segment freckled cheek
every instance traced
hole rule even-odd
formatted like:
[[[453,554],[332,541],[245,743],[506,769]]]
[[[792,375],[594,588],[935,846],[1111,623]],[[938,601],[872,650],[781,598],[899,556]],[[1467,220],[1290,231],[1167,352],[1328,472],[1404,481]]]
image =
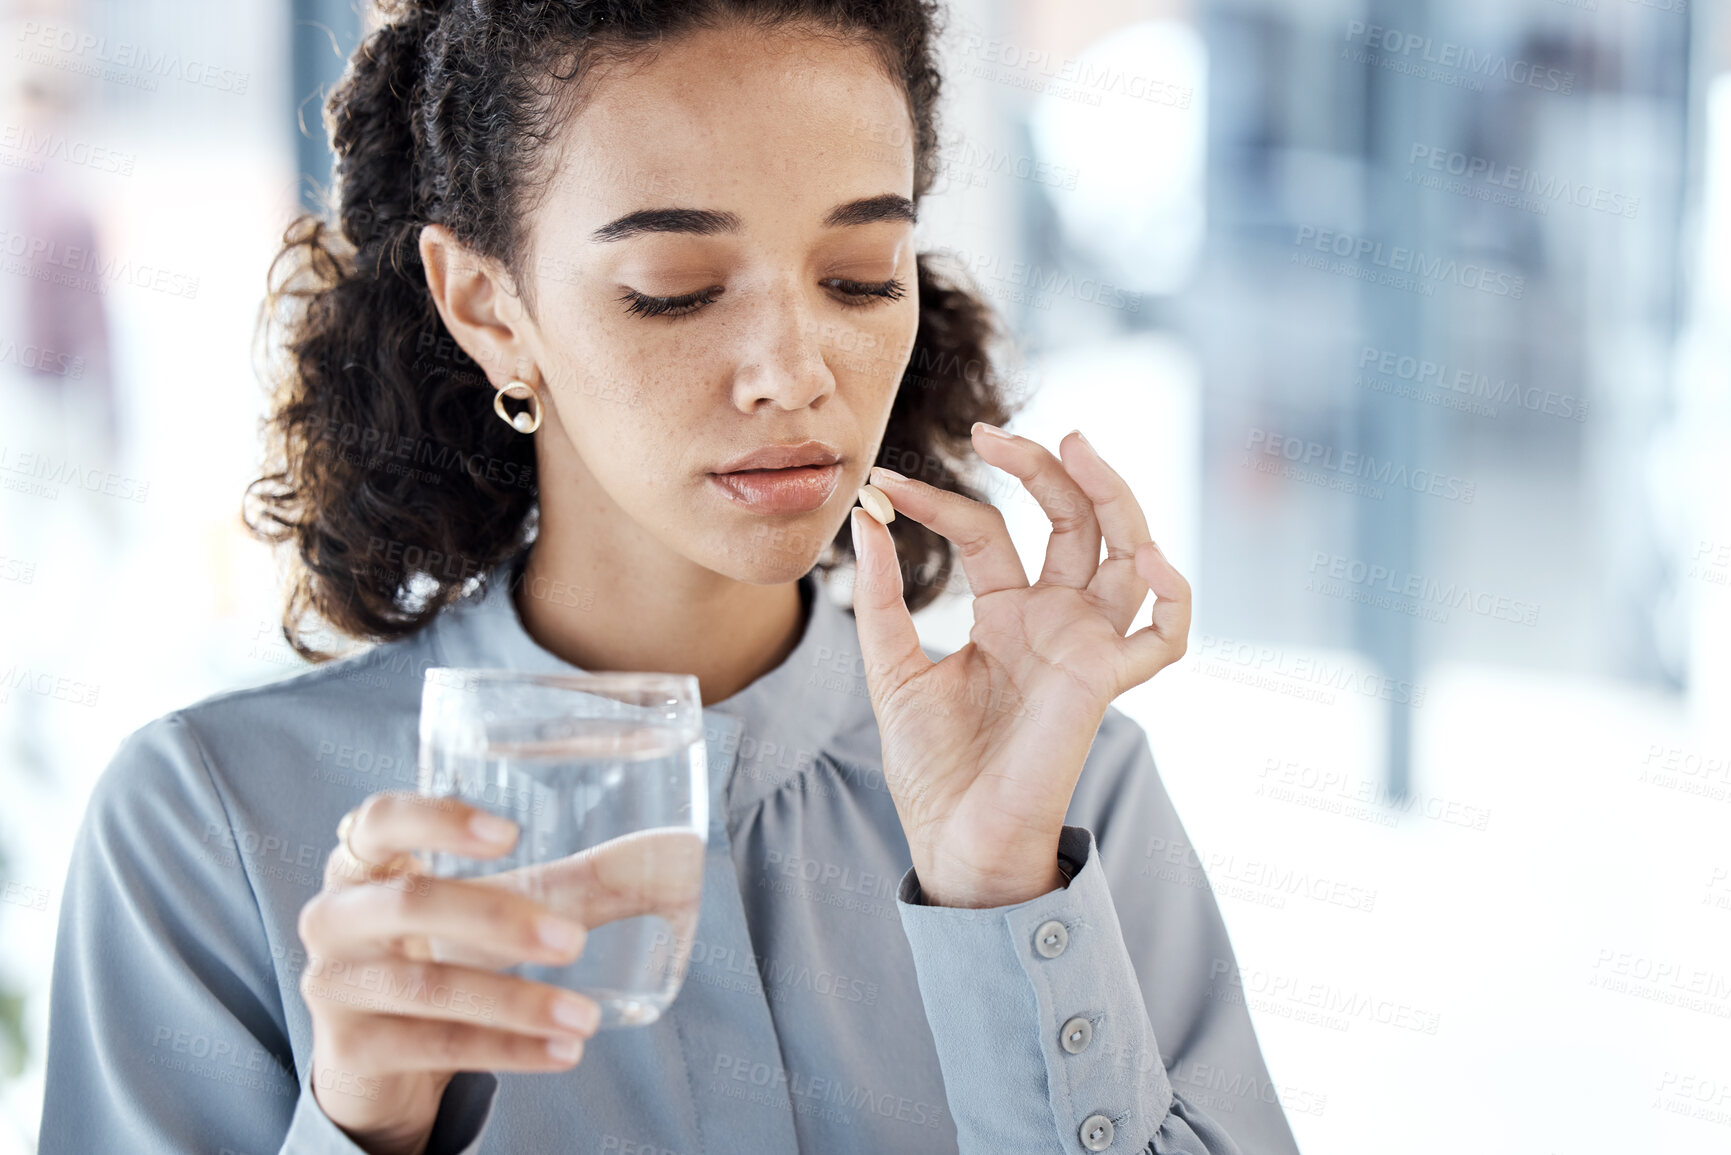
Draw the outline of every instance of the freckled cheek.
[[[610,459],[619,474],[633,476],[644,491],[669,491],[690,486],[704,463],[696,456],[715,415],[715,399],[705,393],[705,382],[715,379],[715,367],[704,355],[680,357],[659,349],[654,355],[614,363],[595,379],[609,383],[608,391],[582,398],[582,411],[594,421],[594,435],[586,439]]]
[[[893,395],[905,369],[917,326],[917,314],[906,318],[886,317],[879,323],[854,329],[838,337],[826,352],[832,371],[845,389],[856,394],[888,397]]]

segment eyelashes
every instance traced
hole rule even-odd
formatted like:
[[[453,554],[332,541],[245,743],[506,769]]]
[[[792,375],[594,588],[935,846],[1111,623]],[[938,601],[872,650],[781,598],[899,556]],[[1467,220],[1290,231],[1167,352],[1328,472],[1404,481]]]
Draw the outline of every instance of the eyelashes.
[[[652,297],[630,289],[619,299],[627,304],[627,313],[648,317],[666,315],[681,315],[695,311],[720,296],[722,291],[718,286],[674,297]]]
[[[866,283],[836,278],[832,278],[822,283],[836,285],[845,296],[852,299],[846,303],[854,306],[871,303],[872,298],[887,300],[899,300],[905,293],[905,286],[901,280],[893,278],[884,282]]]
[[[627,313],[645,317],[686,315],[695,312],[721,296],[723,291],[721,287],[713,287],[673,297],[656,297],[629,290],[618,299],[625,304]],[[868,306],[878,302],[898,300],[905,295],[905,284],[898,278],[880,282],[861,282],[838,278],[830,278],[821,283],[836,288],[842,303],[848,307]]]

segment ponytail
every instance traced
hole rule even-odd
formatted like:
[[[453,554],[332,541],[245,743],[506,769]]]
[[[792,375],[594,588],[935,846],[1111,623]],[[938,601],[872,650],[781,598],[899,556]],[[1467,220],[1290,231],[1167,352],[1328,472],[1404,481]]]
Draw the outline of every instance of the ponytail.
[[[418,243],[429,205],[413,110],[420,107],[424,56],[439,18],[436,8],[409,4],[407,18],[385,24],[362,43],[328,105],[340,201],[337,232],[320,216],[305,213],[290,226],[271,269],[262,327],[286,327],[287,371],[275,383],[267,460],[275,467],[250,485],[246,521],[258,536],[274,543],[293,541],[298,562],[283,620],[283,636],[303,657],[324,659],[303,634],[321,621],[350,637],[375,640],[404,636],[421,628],[473,578],[522,546],[536,495],[533,445],[492,418],[490,407],[474,402],[486,378],[444,329],[426,284]]]

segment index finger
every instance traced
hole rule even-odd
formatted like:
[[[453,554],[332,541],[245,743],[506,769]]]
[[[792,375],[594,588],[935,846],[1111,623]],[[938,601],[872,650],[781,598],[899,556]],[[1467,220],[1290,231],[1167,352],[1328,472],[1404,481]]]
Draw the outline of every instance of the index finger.
[[[983,422],[974,423],[976,451],[984,461],[1016,476],[1052,523],[1042,571],[1036,585],[1060,585],[1078,589],[1087,588],[1097,569],[1102,532],[1092,503],[1058,458],[1038,443]]]
[[[349,825],[346,839],[342,838],[327,863],[326,886],[414,868],[416,851],[434,850],[478,858],[493,858],[505,852],[516,842],[518,824],[450,796],[433,797],[395,789],[369,795],[345,820]]]
[[[1115,627],[1122,632],[1131,625],[1149,589],[1134,561],[1141,544],[1152,540],[1145,514],[1126,480],[1109,464],[1077,429],[1059,441],[1060,455],[1068,443],[1070,450],[1061,463],[1092,503],[1106,547],[1106,556],[1088,586],[1110,609]]]
[[[474,878],[475,884],[519,891],[550,902],[556,909],[590,927],[644,914],[656,914],[671,922],[679,912],[695,908],[700,901],[706,843],[694,830],[668,827],[631,832],[567,856]]]

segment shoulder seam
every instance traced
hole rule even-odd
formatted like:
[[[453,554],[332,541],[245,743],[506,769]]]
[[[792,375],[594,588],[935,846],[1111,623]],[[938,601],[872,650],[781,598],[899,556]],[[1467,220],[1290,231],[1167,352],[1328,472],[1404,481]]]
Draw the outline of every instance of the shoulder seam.
[[[270,681],[217,690],[172,712],[190,717],[191,713],[234,700],[295,688],[303,682],[317,684],[323,680],[347,676],[346,671],[377,655],[385,646],[401,644],[407,650],[431,644],[429,627],[405,638],[337,659],[311,665]]]
[[[212,793],[217,799],[227,825],[230,840],[237,843],[235,827],[228,800],[211,768],[211,757],[201,737],[190,719],[179,709],[165,716],[164,721],[173,722],[183,727],[191,744],[197,752],[200,765]],[[262,914],[262,907],[252,870],[245,854],[237,854],[236,858],[247,884],[260,937],[269,956],[269,931]],[[274,959],[271,963],[272,985],[286,1025],[287,1019],[280,982],[275,981],[276,970]]]

